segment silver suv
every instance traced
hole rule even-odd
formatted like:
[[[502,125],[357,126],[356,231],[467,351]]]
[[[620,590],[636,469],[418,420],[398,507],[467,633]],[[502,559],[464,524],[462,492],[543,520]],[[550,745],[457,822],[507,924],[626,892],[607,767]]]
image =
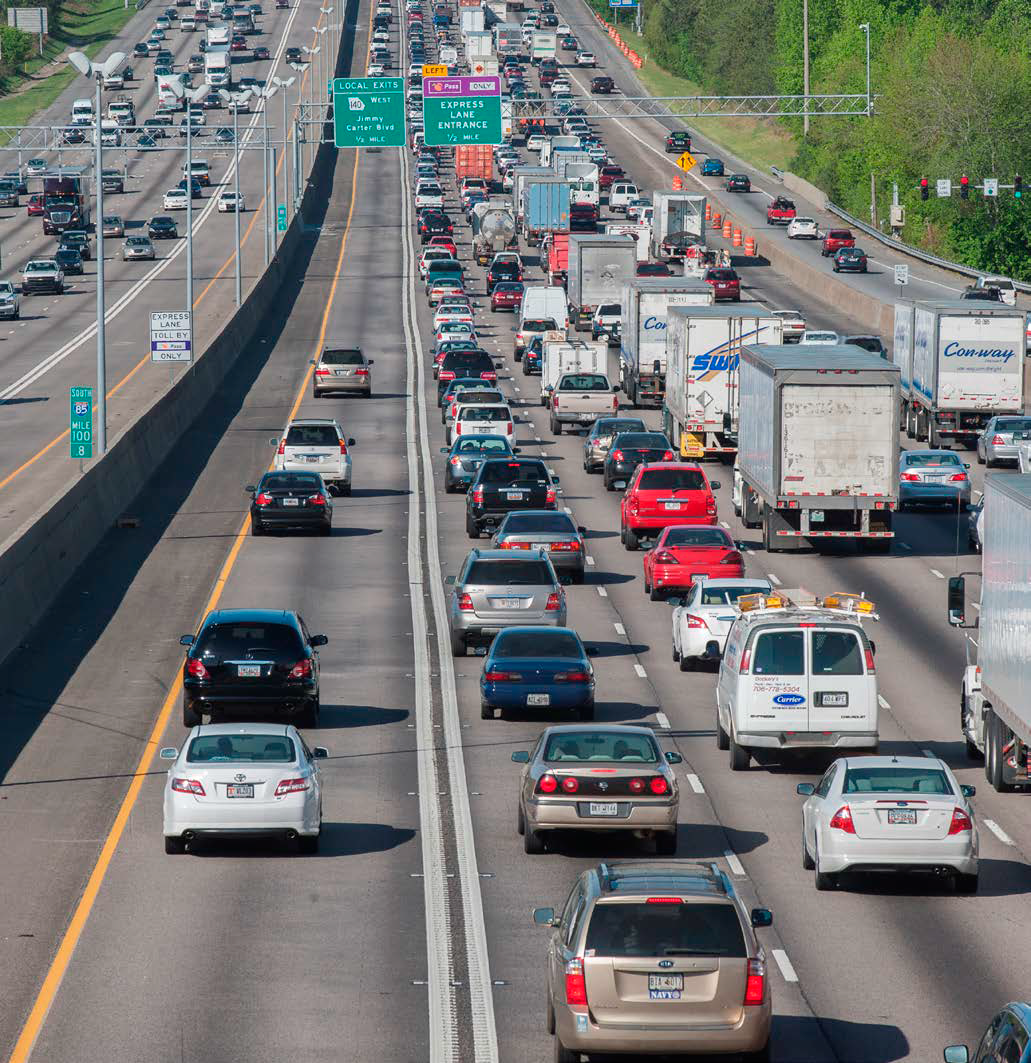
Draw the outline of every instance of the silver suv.
[[[355,440],[344,436],[336,420],[307,418],[292,421],[282,438],[269,441],[278,448],[273,467],[278,471],[309,471],[319,473],[331,491],[346,496],[351,495],[351,459],[349,448],[355,446]]]
[[[367,398],[372,394],[372,379],[371,368],[375,360],[366,358],[360,348],[325,347],[318,360],[314,362],[313,385],[313,397],[317,399],[329,392],[355,392]]]
[[[566,597],[545,550],[519,551],[473,549],[466,558],[459,576],[446,579],[452,587],[449,605],[449,626],[453,655],[464,657],[470,644],[488,645],[503,628],[529,625],[566,626]]]

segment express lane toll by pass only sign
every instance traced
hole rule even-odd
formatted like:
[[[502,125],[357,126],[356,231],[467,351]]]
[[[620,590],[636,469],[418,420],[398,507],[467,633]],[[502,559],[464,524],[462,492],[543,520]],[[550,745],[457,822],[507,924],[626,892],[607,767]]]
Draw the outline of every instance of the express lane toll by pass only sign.
[[[187,311],[176,311],[172,312],[151,312],[151,354],[153,362],[190,362],[192,358],[192,326],[191,313]]]
[[[397,77],[367,77],[363,78],[338,78],[333,81],[334,133],[335,146],[339,148],[370,147],[397,147],[406,145],[404,79]]]
[[[428,77],[423,78],[424,139],[427,146],[472,145],[499,145],[502,141],[501,93],[500,78],[496,76]]]

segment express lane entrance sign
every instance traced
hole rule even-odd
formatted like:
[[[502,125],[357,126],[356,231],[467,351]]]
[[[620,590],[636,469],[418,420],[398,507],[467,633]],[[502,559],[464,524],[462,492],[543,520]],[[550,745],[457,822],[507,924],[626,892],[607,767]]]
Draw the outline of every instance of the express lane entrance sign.
[[[425,77],[423,82],[424,138],[427,146],[480,145],[499,145],[502,141],[501,92],[500,78],[496,76],[462,77]]]

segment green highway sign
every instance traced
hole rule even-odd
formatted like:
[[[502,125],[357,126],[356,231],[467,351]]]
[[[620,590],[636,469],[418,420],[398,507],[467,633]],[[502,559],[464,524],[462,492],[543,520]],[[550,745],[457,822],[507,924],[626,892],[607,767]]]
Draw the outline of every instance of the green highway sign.
[[[469,145],[499,145],[502,141],[502,126],[500,80],[497,76],[423,77],[424,138],[427,146]]]
[[[335,146],[339,148],[406,146],[405,109],[405,87],[403,78],[381,77],[338,78],[333,81],[333,113]]]
[[[91,458],[93,454],[93,389],[89,387],[70,387],[70,419],[69,423],[70,441],[70,457],[75,458]]]
[[[284,233],[287,229],[287,209],[286,205],[278,205],[277,210],[277,230]]]

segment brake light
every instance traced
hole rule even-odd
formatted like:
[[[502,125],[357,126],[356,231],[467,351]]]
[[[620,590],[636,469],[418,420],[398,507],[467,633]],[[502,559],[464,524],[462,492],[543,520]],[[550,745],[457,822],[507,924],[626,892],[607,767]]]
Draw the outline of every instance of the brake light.
[[[462,430],[462,426],[460,421],[456,421],[454,428],[454,435],[460,435]]]
[[[272,496],[265,492],[260,492],[255,499],[255,504],[259,506],[265,506],[271,504],[273,500]]]
[[[577,1006],[587,1006],[587,1000],[586,985],[582,959],[576,957],[567,962],[565,970],[565,983],[567,1004]]]
[[[612,405],[613,413],[617,413],[619,406],[618,401],[618,397],[614,395],[612,401]]]
[[[290,793],[303,792],[308,790],[310,785],[307,779],[303,778],[292,778],[282,780],[277,786],[274,796],[282,796]]]
[[[744,650],[742,653],[740,665],[740,674],[746,674],[749,672],[750,660],[750,650]]]
[[[639,778],[633,778],[629,781],[628,786],[629,790],[633,793],[642,793],[645,788],[645,783],[643,779]]]
[[[491,380],[496,380],[496,372],[492,371],[485,371],[480,374],[482,379]]]
[[[355,376],[368,376],[370,371],[366,368],[360,368],[355,370]]]
[[[704,629],[708,630],[708,626],[706,622],[703,618],[687,613],[686,618],[688,628],[693,629]]]
[[[731,565],[739,565],[743,563],[743,560],[740,554],[736,551],[731,551],[721,560],[720,564]]]
[[[647,897],[646,903],[651,904],[679,904],[683,903],[682,897],[670,896]]]
[[[855,834],[855,828],[852,817],[851,811],[848,805],[843,805],[834,815],[829,824],[831,829],[837,829],[849,834]]]
[[[553,592],[548,596],[546,607],[546,611],[557,611],[560,607],[560,596],[558,592]]]
[[[950,482],[963,482],[967,480],[967,475],[964,471],[953,475],[949,477]]]
[[[513,434],[513,422],[509,421],[507,424],[506,434]]]
[[[552,774],[546,774],[538,781],[538,791],[545,793],[552,793],[556,791],[558,787],[557,779]]]
[[[552,397],[552,405],[553,409],[558,409],[560,404],[559,400],[559,396],[557,394]]]
[[[201,660],[193,658],[187,662],[187,672],[189,676],[199,679],[206,679],[210,678],[210,674]]]
[[[498,671],[489,671],[484,673],[483,679],[489,682],[514,682],[521,681],[522,677],[520,673],[513,673]]]
[[[762,1005],[765,995],[765,985],[766,973],[764,961],[757,959],[749,959],[745,994],[743,1003],[747,1006]]]
[[[956,807],[953,811],[952,819],[948,833],[951,836],[966,831],[972,831],[972,823],[970,817],[963,809]]]
[[[666,450],[663,455],[661,460],[666,461],[672,461],[674,457],[672,450]]]
[[[556,489],[552,487],[547,488],[546,501],[546,505],[551,506],[556,504],[557,496]]]
[[[451,380],[455,378],[455,373],[452,371],[444,370],[440,370],[438,374],[438,380]]]
[[[285,454],[285,439],[280,441],[277,452],[280,456]]]
[[[206,792],[202,784],[199,780],[179,778],[173,778],[171,785],[173,791],[182,793],[191,794],[195,796],[206,796]]]
[[[717,512],[716,501],[713,495],[709,494],[706,499],[706,515],[716,515]]]
[[[573,793],[577,792],[579,785],[578,780],[574,777],[569,776],[564,778],[562,781],[562,789],[567,793]]]
[[[662,795],[667,793],[669,788],[666,779],[661,776],[656,776],[649,780],[649,787],[652,793],[658,795]]]
[[[308,678],[312,677],[312,668],[310,659],[304,658],[295,664],[289,673],[288,677],[293,679]]]
[[[477,506],[482,506],[484,502],[484,488],[481,486],[475,488],[472,496],[473,504]]]
[[[550,551],[579,551],[581,547],[580,543],[576,541],[568,542],[561,541],[550,544]]]
[[[315,369],[315,376],[328,376],[330,371],[327,369],[321,368]]]
[[[677,560],[675,556],[666,550],[661,550],[653,558],[654,564],[663,565],[677,564]]]
[[[615,462],[620,463],[625,460],[624,455],[621,449],[617,449],[612,452],[612,460]]]
[[[459,457],[452,457],[450,460],[450,464],[453,466],[460,466],[462,463],[462,459]]]
[[[865,649],[865,660],[867,672],[869,674],[875,674],[876,670],[873,651],[868,645]]]
[[[920,478],[916,473],[905,472],[900,475],[900,480],[908,482],[919,482]]]
[[[345,441],[341,440],[339,445],[340,447],[340,454],[345,455],[348,453],[347,448]]]
[[[453,419],[456,417],[457,409],[457,403],[452,403],[450,408],[450,412],[449,416]]]
[[[463,593],[458,596],[458,607],[460,611],[474,611],[474,608],[471,597],[468,593]]]
[[[554,681],[559,682],[589,682],[591,678],[589,673],[582,671],[572,671],[570,672],[558,673],[554,675]]]

